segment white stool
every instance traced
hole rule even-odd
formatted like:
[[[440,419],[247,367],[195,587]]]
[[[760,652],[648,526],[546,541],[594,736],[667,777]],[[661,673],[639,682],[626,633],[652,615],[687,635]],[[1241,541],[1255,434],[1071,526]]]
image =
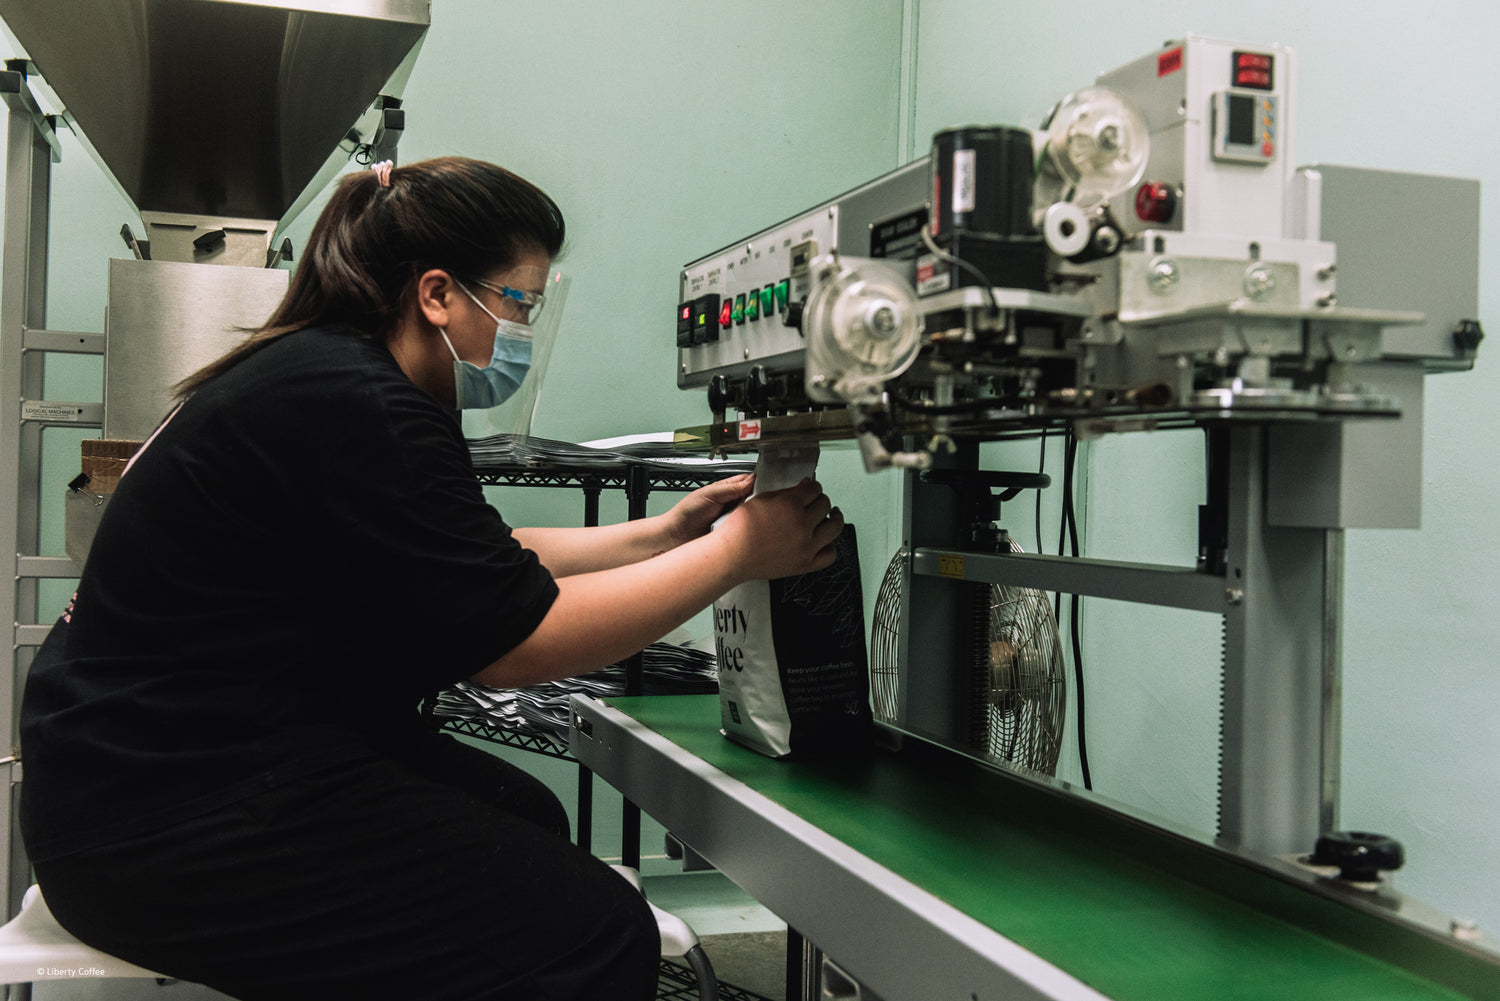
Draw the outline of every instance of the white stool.
[[[165,978],[161,975],[122,960],[84,944],[57,923],[42,897],[40,887],[33,885],[26,891],[20,913],[0,928],[0,984],[22,984],[48,980],[90,978]]]
[[[718,996],[718,986],[716,976],[695,932],[685,921],[647,901],[656,921],[661,940],[661,957],[671,959],[685,959],[698,981],[700,1001],[714,1001]],[[637,869],[621,866],[610,866],[638,890],[642,890],[641,880]]]

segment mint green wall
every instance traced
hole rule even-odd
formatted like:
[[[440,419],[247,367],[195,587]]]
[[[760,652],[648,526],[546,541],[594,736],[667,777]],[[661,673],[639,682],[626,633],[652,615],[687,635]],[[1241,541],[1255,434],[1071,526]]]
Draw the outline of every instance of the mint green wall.
[[[1496,456],[1500,362],[1483,350],[1474,373],[1434,376],[1428,380],[1422,529],[1347,532],[1342,824],[1397,835],[1409,854],[1396,885],[1405,892],[1500,932],[1500,812],[1492,792],[1500,783],[1500,689],[1491,631],[1500,614],[1500,527],[1489,514],[1500,480]],[[1145,6],[1110,0],[1064,0],[1043,4],[964,0],[922,0],[918,30],[915,143],[946,126],[981,120],[1036,127],[1052,102],[1108,70],[1188,32],[1295,48],[1299,73],[1297,159],[1479,178],[1484,188],[1482,244],[1487,256],[1500,242],[1500,142],[1488,104],[1500,91],[1500,69],[1490,49],[1500,30],[1500,8],[1478,0],[1429,3],[1275,0],[1233,5],[1201,0],[1169,0]],[[1099,791],[1198,829],[1212,828],[1215,792],[1219,633],[1216,617],[1086,602],[1090,764]],[[1095,443],[1087,452],[1087,545],[1091,556],[1191,563],[1195,541],[1194,507],[1202,500],[1201,446],[1194,433],[1121,436]],[[1500,326],[1500,280],[1482,275],[1480,318]],[[1007,457],[1021,466],[1035,463],[1035,449],[1021,448]],[[1031,540],[1029,509],[1017,533]]]

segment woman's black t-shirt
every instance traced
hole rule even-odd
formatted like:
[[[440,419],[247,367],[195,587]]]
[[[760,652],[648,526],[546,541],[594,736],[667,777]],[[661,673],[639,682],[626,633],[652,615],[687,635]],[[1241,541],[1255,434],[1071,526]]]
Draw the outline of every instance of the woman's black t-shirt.
[[[385,348],[346,329],[322,328],[287,334],[200,388],[143,448],[106,508],[69,615],[59,622],[31,666],[22,708],[23,832],[31,858],[42,861],[171,823],[331,765],[373,756],[396,756],[418,733],[417,703],[424,694],[475,673],[527,638],[547,612],[557,593],[554,581],[483,497],[457,420],[405,377]]]

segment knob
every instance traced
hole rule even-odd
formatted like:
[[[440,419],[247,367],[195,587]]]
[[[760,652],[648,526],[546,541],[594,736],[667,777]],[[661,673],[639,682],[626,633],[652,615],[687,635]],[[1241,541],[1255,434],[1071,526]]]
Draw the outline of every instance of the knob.
[[[707,394],[710,410],[714,413],[720,415],[724,413],[730,401],[729,385],[726,376],[722,374],[715,374],[710,381]]]
[[[1467,319],[1459,321],[1454,330],[1453,336],[1456,347],[1464,354],[1469,355],[1475,353],[1484,336],[1480,323],[1476,320]]]
[[[769,403],[769,380],[764,366],[754,365],[748,375],[745,392],[747,409],[753,412],[763,413],[767,408]]]
[[[1401,844],[1394,839],[1381,834],[1353,831],[1341,831],[1323,835],[1318,838],[1314,854],[1307,860],[1313,865],[1334,866],[1340,868],[1339,879],[1355,882],[1378,882],[1380,872],[1398,869],[1404,864],[1404,852]]]

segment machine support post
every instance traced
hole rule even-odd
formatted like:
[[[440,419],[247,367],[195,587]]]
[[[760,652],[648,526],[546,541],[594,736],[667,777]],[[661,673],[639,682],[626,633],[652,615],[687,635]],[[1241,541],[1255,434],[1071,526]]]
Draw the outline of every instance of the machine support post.
[[[1263,427],[1235,427],[1230,434],[1230,487],[1218,834],[1236,844],[1269,854],[1307,853],[1335,814],[1338,719],[1339,608],[1341,584],[1342,530],[1268,525],[1266,510],[1266,433]]]
[[[956,668],[974,663],[970,640],[973,629],[973,587],[959,577],[909,575],[903,588],[898,635],[898,717],[901,729],[942,742],[970,747],[973,736],[974,707],[973,672]],[[908,551],[928,546],[961,551],[968,548],[973,511],[963,492],[927,478],[914,470],[903,473],[903,539]],[[974,442],[960,442],[954,454],[942,454],[935,462],[935,469],[976,470],[979,450]]]
[[[1325,567],[1323,602],[1323,648],[1321,661],[1322,675],[1321,785],[1319,811],[1319,834],[1340,829],[1339,817],[1342,729],[1342,622],[1344,563],[1344,533],[1341,528],[1324,531]]]

